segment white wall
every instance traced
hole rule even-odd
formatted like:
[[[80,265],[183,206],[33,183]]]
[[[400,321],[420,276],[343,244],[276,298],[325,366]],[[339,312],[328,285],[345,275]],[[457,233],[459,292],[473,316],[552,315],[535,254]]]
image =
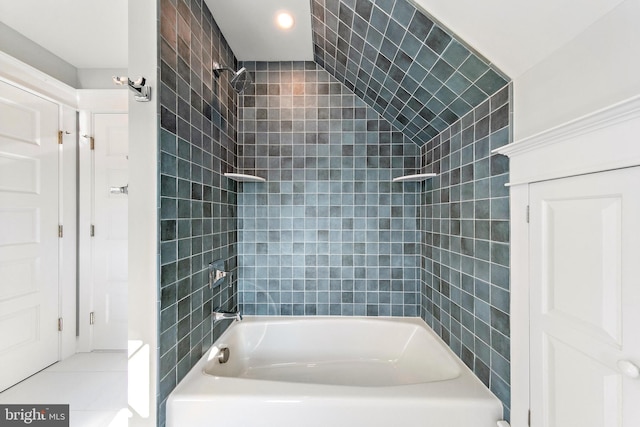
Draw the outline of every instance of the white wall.
[[[572,40],[514,79],[514,137],[516,141],[535,134],[629,98],[640,93],[640,56],[638,49],[640,45],[640,0],[626,0],[593,24]]]
[[[111,76],[118,75],[127,75],[127,70],[119,68],[77,68],[6,25],[0,21],[0,50],[17,59],[76,89],[112,89],[117,88],[113,82]]]
[[[128,394],[129,406],[132,416],[129,421],[129,427],[140,426],[150,427],[156,425],[157,364],[158,338],[158,296],[157,173],[158,81],[157,0],[137,0],[128,2],[128,16],[136,18],[129,20],[129,68],[131,76],[144,76],[152,89],[152,102],[136,102],[129,95],[129,225],[129,286],[128,317],[129,359]]]
[[[72,87],[77,88],[77,72],[75,67],[1,22],[0,23],[0,50],[25,63],[43,72]]]
[[[127,69],[113,68],[79,68],[77,71],[77,89],[114,89],[126,91],[128,89],[123,86],[116,86],[111,78],[114,76],[127,76]]]

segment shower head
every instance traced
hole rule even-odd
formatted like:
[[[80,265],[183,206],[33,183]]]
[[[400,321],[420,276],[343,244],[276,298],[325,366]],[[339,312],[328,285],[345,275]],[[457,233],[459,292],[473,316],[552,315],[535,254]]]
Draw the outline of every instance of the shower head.
[[[253,82],[251,75],[246,69],[247,68],[242,67],[241,69],[236,72],[234,76],[231,80],[231,84],[235,91],[240,94],[244,92]]]
[[[236,92],[240,94],[244,92],[253,82],[252,78],[249,72],[243,66],[240,70],[236,71],[230,68],[222,66],[220,64],[213,62],[213,73],[217,79],[220,75],[220,71],[231,71],[234,75],[230,80],[231,85]]]

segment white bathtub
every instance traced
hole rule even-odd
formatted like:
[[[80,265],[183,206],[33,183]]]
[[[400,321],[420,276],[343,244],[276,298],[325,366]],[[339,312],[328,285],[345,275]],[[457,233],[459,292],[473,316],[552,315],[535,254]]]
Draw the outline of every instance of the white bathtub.
[[[417,318],[286,317],[247,317],[241,322],[236,322],[225,332],[171,393],[167,403],[167,427],[239,426],[244,427],[390,427],[494,427],[501,418],[502,408],[499,401],[448,348],[422,320]],[[229,348],[229,360],[222,365],[218,360],[220,349]]]

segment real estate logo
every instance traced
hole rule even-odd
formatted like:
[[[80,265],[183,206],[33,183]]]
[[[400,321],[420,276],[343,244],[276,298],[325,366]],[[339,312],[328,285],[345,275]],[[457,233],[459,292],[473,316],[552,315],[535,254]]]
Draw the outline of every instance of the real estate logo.
[[[0,427],[30,426],[39,427],[69,427],[69,405],[15,405],[0,405]]]

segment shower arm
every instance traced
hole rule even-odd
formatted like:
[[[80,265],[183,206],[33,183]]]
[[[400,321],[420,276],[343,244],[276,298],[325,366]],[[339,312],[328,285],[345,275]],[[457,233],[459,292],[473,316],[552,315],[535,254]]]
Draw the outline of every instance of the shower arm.
[[[229,71],[233,73],[236,71],[231,68],[222,65],[216,62],[212,62],[212,70],[216,78],[220,78],[220,72],[223,71]]]

